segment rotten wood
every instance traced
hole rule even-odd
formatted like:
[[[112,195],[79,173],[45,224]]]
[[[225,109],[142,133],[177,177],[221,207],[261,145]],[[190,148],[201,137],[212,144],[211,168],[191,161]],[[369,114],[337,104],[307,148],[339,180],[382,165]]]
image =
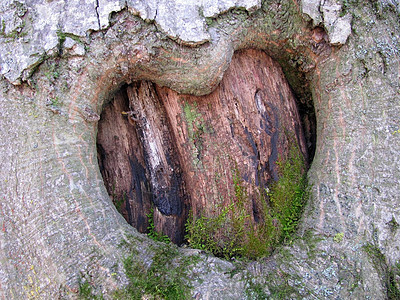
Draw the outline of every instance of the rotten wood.
[[[147,215],[150,211],[151,205],[151,193],[150,184],[148,180],[148,172],[145,164],[143,151],[134,124],[123,113],[129,110],[129,101],[125,92],[121,91],[114,97],[112,102],[104,108],[98,127],[97,145],[99,166],[108,192],[113,202],[127,221],[141,232],[146,232],[148,225]]]
[[[154,84],[144,81],[140,81],[126,88],[129,99],[130,110],[133,114],[136,131],[140,139],[140,144],[143,149],[144,158],[148,172],[151,189],[152,201],[156,208],[154,212],[153,219],[156,230],[168,235],[173,242],[180,243],[183,239],[183,230],[186,214],[185,187],[181,173],[178,155],[176,151],[175,142],[171,134],[171,129],[166,116],[166,111],[159,99],[154,88]]]
[[[220,208],[238,200],[235,196],[235,176],[239,175],[240,184],[244,186],[246,197],[245,207],[250,217],[252,226],[257,226],[259,207],[259,195],[270,182],[279,178],[276,164],[278,157],[285,157],[293,140],[298,144],[305,158],[307,158],[307,150],[302,127],[294,96],[279,65],[263,52],[255,50],[245,50],[236,53],[219,86],[209,95],[200,97],[180,94],[166,87],[160,87],[145,81],[135,83],[127,87],[125,91],[129,100],[125,107],[113,104],[117,111],[112,114],[105,109],[101,120],[111,118],[100,126],[98,142],[102,153],[103,175],[106,183],[117,182],[116,190],[120,193],[123,187],[130,198],[126,205],[129,217],[125,216],[130,223],[142,232],[144,221],[132,220],[148,213],[151,200],[155,206],[154,221],[157,230],[166,234],[175,242],[180,243],[183,238],[184,227],[189,207],[197,217],[198,215],[214,216]],[[140,192],[132,179],[134,176],[142,178]],[[120,136],[115,145],[111,145],[112,136]],[[130,161],[136,161],[135,168],[130,162],[128,167],[120,166]],[[121,111],[125,111],[125,116],[121,116]],[[119,151],[125,154],[113,153]]]
[[[235,196],[234,175],[239,174],[247,196],[246,209],[251,217],[253,224],[257,222],[259,208],[259,193],[273,180],[279,179],[276,162],[279,157],[285,157],[289,149],[292,135],[306,158],[307,152],[302,127],[294,96],[279,65],[263,52],[255,50],[237,51],[217,90],[208,95],[200,97],[187,95],[181,95],[167,88],[158,87],[157,91],[166,108],[176,142],[176,146],[182,158],[181,164],[193,214],[211,216],[217,212],[219,207],[225,207],[233,201],[238,201]]]

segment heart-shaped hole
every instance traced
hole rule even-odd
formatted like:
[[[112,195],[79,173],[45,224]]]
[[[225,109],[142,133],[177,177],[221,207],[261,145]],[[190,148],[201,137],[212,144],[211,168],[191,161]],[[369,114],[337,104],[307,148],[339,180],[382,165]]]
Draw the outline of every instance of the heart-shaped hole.
[[[240,239],[248,239],[237,231],[252,232],[262,226],[278,226],[279,217],[273,216],[269,222],[265,217],[265,211],[274,205],[268,195],[269,187],[280,178],[280,164],[290,156],[291,149],[297,148],[306,165],[311,161],[308,144],[315,140],[310,132],[310,125],[303,121],[312,119],[299,114],[298,104],[280,66],[262,51],[254,50],[243,50],[236,53],[220,84],[211,94],[204,96],[181,95],[170,89],[145,81],[140,81],[123,87],[110,104],[104,108],[98,127],[98,153],[100,169],[107,189],[117,208],[129,223],[141,232],[148,232],[149,228],[161,237],[168,236],[174,243],[181,244],[185,238],[185,225],[189,216],[191,222],[204,218],[209,226],[222,227],[212,232],[216,247],[224,247],[240,235]],[[239,226],[233,225],[235,219],[241,219]],[[192,229],[187,224],[186,233]],[[224,214],[224,220],[218,218]]]

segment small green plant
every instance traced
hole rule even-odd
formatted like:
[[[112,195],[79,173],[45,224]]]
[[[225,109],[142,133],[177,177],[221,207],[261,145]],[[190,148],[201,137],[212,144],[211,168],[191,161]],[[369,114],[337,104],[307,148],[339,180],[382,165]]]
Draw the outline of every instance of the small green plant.
[[[129,280],[129,284],[126,288],[116,291],[114,295],[114,299],[143,299],[143,295],[147,299],[188,299],[190,288],[184,279],[187,277],[187,267],[191,262],[191,257],[186,257],[182,258],[178,256],[178,251],[176,247],[172,245],[161,245],[155,249],[155,254],[152,260],[150,267],[146,267],[142,262],[138,261],[132,256],[127,257],[124,262],[125,273]]]
[[[344,237],[344,233],[342,232],[338,233],[334,236],[334,239],[333,237],[334,242],[339,243],[341,243]]]
[[[51,98],[50,101],[50,105],[55,106],[59,106],[61,103],[58,96],[54,97],[56,98]]]
[[[294,142],[292,137],[291,147],[287,158],[285,159],[280,158],[277,163],[279,171],[279,180],[272,184],[268,193],[272,208],[272,213],[273,217],[279,220],[279,225],[281,232],[281,240],[290,240],[292,234],[297,227],[305,202],[309,195],[308,183],[306,176],[304,159],[296,142]]]
[[[169,237],[168,236],[158,232],[155,229],[154,219],[153,217],[154,209],[152,208],[149,213],[149,214],[145,215],[148,217],[148,222],[149,224],[147,228],[148,232],[147,235],[152,239],[156,241],[167,243],[170,243],[171,241]]]

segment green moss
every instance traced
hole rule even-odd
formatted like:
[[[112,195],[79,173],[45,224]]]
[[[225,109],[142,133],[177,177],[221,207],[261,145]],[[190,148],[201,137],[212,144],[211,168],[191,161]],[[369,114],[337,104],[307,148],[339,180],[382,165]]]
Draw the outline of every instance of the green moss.
[[[79,280],[79,294],[78,299],[87,300],[100,300],[104,299],[102,295],[97,295],[94,293],[92,284],[88,281],[90,280],[85,279],[85,276],[81,276]]]
[[[126,202],[127,198],[125,190],[123,193],[123,196],[119,198],[113,198],[115,207],[116,207],[117,211],[121,213],[122,215],[122,210],[123,204]]]
[[[52,83],[53,83],[61,76],[60,71],[59,62],[56,60],[47,60],[43,67],[44,72],[44,76]]]
[[[3,37],[5,34],[5,29],[6,27],[5,20],[2,20],[1,29],[0,28],[0,33]]]
[[[65,41],[67,37],[70,38],[76,42],[82,44],[84,44],[80,37],[70,33],[64,32],[60,30],[57,30],[56,33],[59,40],[59,43],[61,47]]]
[[[296,299],[301,299],[301,298],[297,289],[291,285],[289,283],[287,278],[284,282],[278,285],[273,285],[268,288],[270,288],[270,292],[269,299]]]
[[[61,106],[62,104],[62,103],[59,98],[58,96],[55,97],[50,99],[50,101],[49,105],[56,106]]]
[[[349,0],[342,0],[342,1],[341,5],[342,3],[341,11],[339,15],[341,17],[345,16],[348,12],[350,7],[351,7],[351,3],[349,3],[353,1]]]
[[[376,269],[381,271],[381,270],[385,268],[386,264],[385,259],[385,257],[378,247],[370,243],[368,243],[363,246],[363,249],[368,255],[372,261]]]
[[[304,242],[303,243],[299,243],[300,247],[306,247],[308,257],[313,260],[314,260],[318,251],[317,248],[317,244],[325,239],[326,238],[322,236],[317,234],[312,230],[307,230],[300,239]]]
[[[289,240],[297,227],[300,218],[306,201],[309,196],[309,192],[304,159],[293,137],[291,143],[292,144],[287,158],[285,159],[280,158],[277,164],[279,171],[279,180],[273,183],[268,194],[271,204],[273,217],[278,219],[280,225],[278,226],[281,232],[280,237],[281,240]]]
[[[252,299],[257,300],[268,299],[268,295],[265,291],[265,285],[261,284],[262,283],[257,282],[251,278],[247,280],[246,285],[245,294],[246,292],[247,299]]]
[[[123,204],[126,202],[127,198],[127,194],[126,191],[123,191],[122,197],[120,197],[117,195],[115,185],[116,187],[116,183],[113,183],[112,188],[111,195],[112,201],[114,204],[117,210],[121,215],[122,213]]]
[[[188,299],[190,295],[190,287],[187,282],[188,265],[193,262],[192,257],[181,257],[176,247],[172,245],[162,245],[155,249],[155,254],[149,267],[142,262],[136,260],[134,256],[127,257],[124,262],[125,273],[129,280],[129,284],[126,288],[119,290],[114,293],[114,299],[142,299],[143,295],[149,299]]]
[[[10,32],[6,34],[5,31],[6,25],[4,20],[2,20],[2,22],[0,30],[0,37],[2,37],[6,39],[6,42],[11,42],[19,38],[23,37],[27,35],[27,33],[22,30],[26,27],[26,22],[24,21],[13,30]]]
[[[393,215],[392,218],[388,223],[389,226],[392,232],[394,232],[399,228],[399,224],[398,223],[394,217]]]
[[[186,226],[187,233],[186,238],[191,247],[204,250],[220,257],[228,258],[240,255],[243,250],[240,246],[240,239],[243,234],[243,230],[234,225],[230,216],[235,205],[232,204],[222,209],[221,213],[214,217],[206,217],[202,216],[198,218],[194,219],[192,213],[190,213]],[[225,230],[222,235],[221,230],[224,228]],[[239,231],[235,231],[236,228]]]
[[[386,258],[379,248],[379,247],[370,243],[368,243],[363,246],[364,250],[367,254],[371,260],[374,265],[376,270],[383,276],[387,292],[387,297],[391,300],[400,299],[400,283],[397,278],[400,276],[400,263],[398,262],[393,266],[389,266],[386,262]]]
[[[117,244],[118,248],[122,248],[127,250],[131,255],[139,255],[141,248],[140,248],[144,243],[148,242],[146,237],[143,235],[137,233],[135,234],[127,233],[129,234],[126,234],[124,239],[122,239],[118,245]]]
[[[277,164],[279,171],[279,180],[273,183],[268,191],[260,191],[256,206],[259,212],[260,219],[256,224],[252,224],[250,216],[245,204],[249,201],[246,186],[236,166],[232,175],[234,196],[226,207],[219,208],[220,212],[211,217],[190,215],[186,224],[187,239],[191,247],[202,249],[224,258],[243,257],[253,259],[269,255],[280,242],[289,241],[297,227],[308,193],[304,159],[297,145],[293,142],[287,158],[278,160]]]
[[[84,47],[86,51],[89,50],[88,45],[84,43],[80,37],[76,35],[70,33],[64,32],[60,30],[57,30],[56,33],[59,41],[58,46],[60,51],[62,49],[67,37],[84,46]]]
[[[288,273],[279,268],[273,272],[266,274],[261,277],[255,277],[248,273],[245,276],[245,291],[247,299],[303,299],[305,294],[310,294],[310,292],[302,283],[302,279],[297,275]]]
[[[57,30],[56,33],[59,40],[59,43],[60,47],[63,45],[66,39],[66,34],[60,30]]]
[[[215,19],[208,17],[206,17],[205,20],[207,25],[210,26],[214,23],[215,23]]]
[[[391,299],[400,299],[400,280],[399,282],[400,274],[400,263],[398,262],[391,268],[390,269],[388,273],[388,298]]]
[[[200,112],[198,112],[196,102],[192,105],[186,101],[183,108],[184,119],[186,120],[188,131],[189,138],[189,142],[192,148],[193,161],[195,166],[196,166],[200,163],[200,159],[201,153],[203,149],[203,143],[204,135],[207,131],[204,120]]]

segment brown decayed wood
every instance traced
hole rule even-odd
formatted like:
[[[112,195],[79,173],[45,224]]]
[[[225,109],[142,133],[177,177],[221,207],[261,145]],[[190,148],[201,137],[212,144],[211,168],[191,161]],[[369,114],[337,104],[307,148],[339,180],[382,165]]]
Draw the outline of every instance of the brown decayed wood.
[[[97,145],[100,168],[107,190],[113,201],[119,207],[122,214],[127,221],[141,232],[145,232],[148,226],[146,214],[150,212],[150,186],[147,177],[148,172],[145,166],[143,151],[135,128],[135,124],[129,120],[127,116],[121,113],[129,111],[128,99],[125,93],[119,92],[111,103],[104,108],[98,127]]]
[[[213,216],[224,206],[236,201],[234,186],[234,174],[238,174],[246,194],[245,206],[253,226],[257,224],[259,208],[259,194],[271,181],[278,179],[277,159],[285,156],[290,146],[290,140],[296,140],[306,158],[306,146],[295,99],[279,65],[263,52],[255,50],[245,50],[236,53],[220,85],[210,94],[202,97],[180,94],[168,88],[156,86],[148,82],[139,82],[128,87],[129,107],[122,107],[112,104],[115,109],[126,110],[131,114],[124,119],[120,112],[114,112],[114,119],[108,121],[99,126],[99,148],[106,152],[119,150],[103,143],[113,138],[101,136],[106,134],[116,136],[108,128],[114,128],[119,133],[130,131],[123,136],[132,139],[123,144],[123,152],[135,157],[141,172],[121,166],[124,162],[117,159],[119,154],[105,155],[103,173],[106,182],[110,185],[115,172],[107,169],[124,170],[125,184],[119,184],[117,190],[124,188],[129,196],[129,205],[132,216],[127,218],[130,223],[142,231],[145,223],[131,220],[148,212],[150,198],[155,205],[154,221],[157,229],[168,235],[176,242],[181,242],[184,223],[190,206],[195,216],[203,215]],[[141,201],[136,200],[138,193],[132,193],[133,186],[130,177],[135,172],[145,174],[144,186],[148,187],[151,197],[142,193]],[[107,119],[110,113],[106,109],[101,119]],[[112,157],[114,163],[106,163]],[[119,183],[121,178],[116,174]]]

